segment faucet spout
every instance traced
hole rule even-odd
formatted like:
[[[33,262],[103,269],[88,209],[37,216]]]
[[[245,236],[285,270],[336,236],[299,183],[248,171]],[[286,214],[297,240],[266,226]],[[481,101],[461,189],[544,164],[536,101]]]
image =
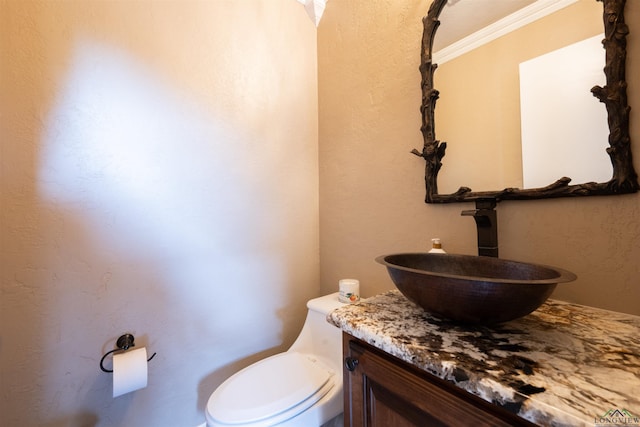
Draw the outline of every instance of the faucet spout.
[[[477,228],[478,250],[478,255],[483,256],[498,257],[497,217],[497,212],[495,211],[496,203],[496,199],[478,199],[476,202],[476,209],[462,211],[461,216],[472,216],[476,222]]]

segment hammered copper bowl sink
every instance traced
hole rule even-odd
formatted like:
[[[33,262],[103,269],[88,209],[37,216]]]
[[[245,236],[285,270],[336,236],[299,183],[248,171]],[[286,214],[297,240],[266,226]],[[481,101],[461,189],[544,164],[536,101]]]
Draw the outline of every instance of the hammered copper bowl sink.
[[[400,292],[407,298],[434,315],[463,323],[482,324],[491,324],[509,321],[526,315],[537,309],[551,294],[558,283],[569,282],[577,279],[575,274],[559,268],[481,256],[429,253],[405,253],[377,257],[376,261],[386,266],[392,280]]]

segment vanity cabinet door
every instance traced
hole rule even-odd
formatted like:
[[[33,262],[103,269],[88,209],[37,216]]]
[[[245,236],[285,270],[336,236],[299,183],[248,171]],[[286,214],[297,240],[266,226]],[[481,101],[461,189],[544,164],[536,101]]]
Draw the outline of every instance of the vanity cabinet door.
[[[531,426],[534,425],[502,409],[483,401],[456,387],[425,372],[419,370],[370,346],[365,343],[345,334],[343,344],[345,361],[344,372],[345,402],[345,426],[357,427],[454,426],[511,426],[522,425]]]

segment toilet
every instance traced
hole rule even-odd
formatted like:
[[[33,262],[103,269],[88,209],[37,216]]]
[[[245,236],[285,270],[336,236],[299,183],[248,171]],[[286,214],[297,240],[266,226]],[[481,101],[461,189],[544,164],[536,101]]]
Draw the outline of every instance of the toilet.
[[[296,427],[319,427],[343,412],[342,348],[341,339],[341,330],[327,322],[326,315],[344,304],[338,301],[338,292],[307,301],[308,312],[305,323],[297,339],[287,351],[264,359],[247,367],[228,378],[210,396],[206,409],[206,422],[208,427],[234,426],[239,427],[265,427],[269,426]]]

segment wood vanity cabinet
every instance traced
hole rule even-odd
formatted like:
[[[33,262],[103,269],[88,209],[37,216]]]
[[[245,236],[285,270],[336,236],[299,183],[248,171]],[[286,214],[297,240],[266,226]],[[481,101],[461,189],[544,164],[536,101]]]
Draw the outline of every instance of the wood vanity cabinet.
[[[454,426],[533,426],[533,424],[495,405],[489,403],[447,382],[394,357],[346,333],[343,333],[345,422],[345,426],[356,427]]]

